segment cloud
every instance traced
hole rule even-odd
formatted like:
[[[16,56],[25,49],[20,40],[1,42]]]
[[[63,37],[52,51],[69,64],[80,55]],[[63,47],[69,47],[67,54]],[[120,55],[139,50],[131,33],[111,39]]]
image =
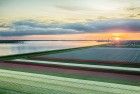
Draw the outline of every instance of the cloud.
[[[63,25],[55,24],[57,23],[45,24],[41,23],[31,20],[27,20],[25,21],[20,21],[12,23],[12,25],[8,28],[10,29],[6,30],[0,31],[0,36],[19,36],[34,35],[39,35],[50,34],[48,35],[53,34],[67,34],[76,33],[80,32],[73,29],[63,28],[62,29]]]
[[[95,33],[100,32],[98,33],[103,32],[107,32],[107,30],[114,29],[121,29],[129,31],[138,32],[140,32],[140,20],[136,19],[137,20],[132,19],[134,20],[123,20],[119,19],[121,20],[113,20],[97,21],[90,21],[86,23],[75,23],[69,24],[64,26],[63,28],[66,28],[71,29],[69,28],[76,30],[86,32],[94,32],[92,33],[97,32]]]
[[[140,7],[128,7],[128,9],[127,7],[125,11],[127,11],[125,12],[129,14],[128,17],[131,18],[139,18],[140,14],[139,16],[140,12]]]
[[[4,30],[0,30],[0,36],[18,36],[35,35],[47,35],[64,34],[71,34],[88,33],[97,33],[106,32],[111,29],[122,29],[127,31],[136,32],[140,32],[140,20],[136,19],[137,20],[123,20],[119,19],[121,20],[114,20],[98,21],[89,21],[85,23],[67,23],[63,24],[57,23],[50,23],[46,24],[31,20],[19,21],[12,23],[10,27],[7,28],[9,29]]]
[[[65,5],[61,6],[63,5],[59,6],[61,5],[56,5],[56,7],[63,10],[72,11],[82,10],[84,9],[79,7],[73,6],[63,6]]]

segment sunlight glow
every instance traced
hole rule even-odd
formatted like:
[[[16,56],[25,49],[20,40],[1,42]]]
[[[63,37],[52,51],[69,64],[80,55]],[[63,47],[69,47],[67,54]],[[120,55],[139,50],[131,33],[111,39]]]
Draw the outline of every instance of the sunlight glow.
[[[126,36],[121,33],[113,33],[112,36],[113,39],[117,41],[121,40],[121,37]]]
[[[117,37],[113,38],[117,41],[118,41],[122,38]]]

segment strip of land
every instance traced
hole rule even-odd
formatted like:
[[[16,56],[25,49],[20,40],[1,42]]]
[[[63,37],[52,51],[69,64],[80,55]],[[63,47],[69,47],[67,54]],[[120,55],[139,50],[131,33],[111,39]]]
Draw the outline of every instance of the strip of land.
[[[132,72],[140,72],[140,68],[136,68],[126,67],[122,67],[110,66],[96,65],[82,64],[67,63],[56,62],[44,61],[38,60],[34,60],[20,59],[16,59],[12,61],[18,61],[28,63],[43,64],[57,65],[64,66],[75,67],[90,68],[98,69],[102,69],[106,70],[104,69],[111,70],[125,71]]]
[[[140,63],[140,49],[138,48],[118,48],[102,47],[91,47],[89,48],[82,49],[71,51],[63,52],[52,54],[47,55],[37,56],[34,58],[32,59],[38,59],[43,60],[52,59],[67,60],[71,60],[75,61],[77,60],[81,61],[85,61],[89,62],[88,61],[92,62],[97,61],[117,63],[131,63],[129,64],[136,63]]]
[[[0,69],[0,87],[4,89],[5,88],[14,91],[18,92],[22,94],[26,93],[35,94],[47,94],[45,93],[54,94],[59,94],[57,93],[66,94],[93,94],[94,91],[94,94],[139,94],[140,90],[140,87],[135,86],[118,84],[101,82],[96,81],[92,81],[76,79],[60,77],[46,75],[30,73],[21,72],[5,70]],[[20,88],[21,87],[23,88]]]
[[[33,73],[37,73],[47,75],[52,75],[62,77],[74,78],[78,79],[82,79],[94,81],[108,82],[111,83],[128,84],[129,85],[139,86],[140,84],[140,77],[138,73],[136,74],[134,71],[133,73],[129,72],[120,71],[116,72],[116,71],[96,69],[92,68],[93,69],[88,68],[84,68],[68,66],[61,66],[49,64],[44,64],[31,62],[11,61],[6,61],[4,62],[0,62],[0,69],[4,69],[16,71],[19,71]]]

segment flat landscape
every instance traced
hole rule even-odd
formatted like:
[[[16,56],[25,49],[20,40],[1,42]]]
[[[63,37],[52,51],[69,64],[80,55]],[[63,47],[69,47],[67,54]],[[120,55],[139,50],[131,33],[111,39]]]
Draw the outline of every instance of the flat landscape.
[[[0,0],[0,94],[140,94],[140,0]]]
[[[94,48],[96,47],[93,47],[89,48],[71,51],[59,53],[47,55],[39,56],[35,58],[39,58],[40,60],[44,60],[48,58],[55,59],[60,59],[65,60],[63,59],[74,60],[89,61],[99,61],[118,62],[127,63],[125,62],[130,63],[139,63],[140,61],[140,49],[138,48],[116,48],[106,47],[102,47]]]
[[[1,61],[0,62],[0,77],[1,75],[0,81],[1,85],[0,86],[0,93],[5,94],[47,94],[45,93],[54,94],[94,94],[109,94],[139,94],[140,90],[140,66],[139,68],[140,62],[140,50],[138,47],[127,45],[129,43],[124,44],[118,47],[118,45],[103,45],[82,47],[59,50],[39,52],[24,54],[15,55],[0,57]]]

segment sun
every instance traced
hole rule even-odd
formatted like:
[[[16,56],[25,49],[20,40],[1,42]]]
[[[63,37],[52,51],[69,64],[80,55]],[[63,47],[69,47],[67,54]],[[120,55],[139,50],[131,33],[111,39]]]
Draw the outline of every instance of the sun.
[[[114,40],[118,41],[122,39],[118,37],[116,37],[115,36]]]
[[[117,41],[121,40],[122,34],[120,33],[113,33],[112,36],[113,39]]]

